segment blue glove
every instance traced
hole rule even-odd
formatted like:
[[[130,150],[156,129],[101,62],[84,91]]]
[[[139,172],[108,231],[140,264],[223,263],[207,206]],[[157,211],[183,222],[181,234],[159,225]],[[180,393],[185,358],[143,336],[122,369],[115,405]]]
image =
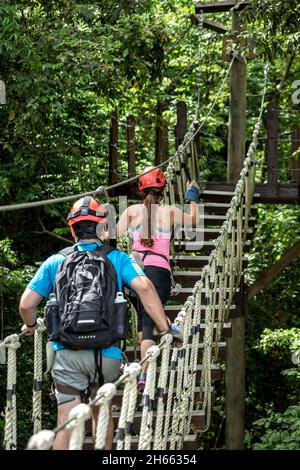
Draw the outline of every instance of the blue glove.
[[[172,323],[171,323],[170,327],[170,331],[173,333],[178,334],[180,334],[180,331],[176,324]]]
[[[158,332],[156,326],[154,328],[153,332],[155,337],[160,338],[166,334],[171,333],[173,337],[173,339],[172,343],[173,347],[181,347],[183,342],[183,339],[182,334],[177,326],[173,323],[169,323],[169,330],[167,330],[163,332]]]
[[[185,200],[189,201],[193,201],[197,203],[200,201],[200,193],[199,189],[195,186],[193,185],[186,191],[185,196]]]

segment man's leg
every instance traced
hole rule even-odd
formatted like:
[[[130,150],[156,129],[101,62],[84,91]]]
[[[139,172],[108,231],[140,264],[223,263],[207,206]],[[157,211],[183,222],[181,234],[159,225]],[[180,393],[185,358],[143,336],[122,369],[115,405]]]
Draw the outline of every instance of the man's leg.
[[[72,409],[77,405],[81,403],[80,398],[73,400],[69,402],[58,405],[57,424],[58,426],[64,423],[69,418],[69,414]],[[53,450],[68,450],[71,431],[66,429],[62,429],[64,430],[59,431],[54,441],[53,446]]]

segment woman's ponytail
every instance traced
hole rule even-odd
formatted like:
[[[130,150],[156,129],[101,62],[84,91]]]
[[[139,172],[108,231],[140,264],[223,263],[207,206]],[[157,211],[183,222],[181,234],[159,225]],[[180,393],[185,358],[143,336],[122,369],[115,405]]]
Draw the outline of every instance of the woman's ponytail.
[[[160,201],[162,197],[161,191],[158,193],[151,190],[146,192],[146,196],[144,200],[144,208],[141,225],[141,244],[147,247],[152,247],[153,243],[153,229],[155,224],[155,220],[156,206]]]

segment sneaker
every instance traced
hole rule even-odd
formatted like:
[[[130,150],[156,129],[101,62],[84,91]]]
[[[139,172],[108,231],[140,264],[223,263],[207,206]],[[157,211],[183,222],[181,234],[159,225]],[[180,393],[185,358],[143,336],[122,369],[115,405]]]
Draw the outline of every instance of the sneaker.
[[[143,372],[138,376],[138,386],[140,391],[143,391],[145,387],[146,381],[146,374],[147,373]]]

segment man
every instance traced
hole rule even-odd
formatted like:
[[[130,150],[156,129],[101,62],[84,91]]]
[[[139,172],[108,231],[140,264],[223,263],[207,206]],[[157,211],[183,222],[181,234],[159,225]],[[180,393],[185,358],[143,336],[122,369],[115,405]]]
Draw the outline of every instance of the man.
[[[67,420],[70,410],[81,402],[82,395],[92,384],[94,392],[97,388],[96,384],[99,377],[95,368],[95,355],[93,349],[76,350],[67,348],[58,341],[52,341],[52,347],[55,351],[55,357],[51,371],[54,383],[56,400],[58,405],[58,414],[57,421],[59,426]],[[155,323],[158,331],[161,333],[169,331],[169,322],[165,314],[160,300],[152,283],[133,259],[123,252],[118,250],[113,250],[106,254],[114,269],[120,286],[126,285],[134,290],[139,297],[145,309]],[[103,226],[107,222],[106,213],[102,206],[94,199],[89,196],[76,201],[69,214],[68,219],[72,234],[75,240],[74,251],[79,252],[87,251],[92,252],[102,246],[100,238]],[[56,275],[66,257],[62,252],[49,257],[40,267],[22,295],[19,310],[24,323],[22,330],[27,335],[33,335],[36,327],[37,307],[43,299],[48,297],[55,290]],[[101,370],[104,383],[116,381],[120,372],[121,350],[116,344],[104,348],[100,352]],[[64,429],[57,434],[53,447],[54,451],[68,449],[70,431]],[[111,449],[113,438],[113,423],[111,414],[105,449]],[[97,409],[93,409],[93,432],[96,428]]]

